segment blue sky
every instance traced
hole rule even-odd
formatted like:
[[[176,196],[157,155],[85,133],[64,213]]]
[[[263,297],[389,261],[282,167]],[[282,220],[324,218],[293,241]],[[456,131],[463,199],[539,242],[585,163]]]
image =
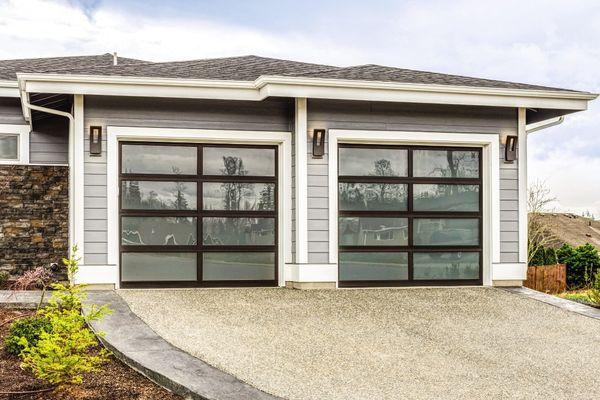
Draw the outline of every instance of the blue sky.
[[[357,1],[257,1],[55,0],[0,0],[0,58],[13,58],[102,53],[117,51],[120,55],[159,61],[253,54],[337,65],[349,65],[370,63],[555,86],[600,93],[600,1],[594,0],[513,0],[491,1],[479,0]],[[576,212],[590,211],[600,218],[600,100],[591,104],[589,111],[571,116],[561,125],[532,135],[529,140],[529,181],[544,180],[557,198],[554,208]]]

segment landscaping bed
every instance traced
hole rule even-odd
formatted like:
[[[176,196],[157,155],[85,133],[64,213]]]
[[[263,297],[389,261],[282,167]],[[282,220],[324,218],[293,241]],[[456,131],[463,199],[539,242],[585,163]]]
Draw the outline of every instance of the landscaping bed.
[[[112,400],[116,399],[125,400],[133,399],[142,400],[160,399],[171,400],[181,399],[181,397],[171,393],[150,381],[115,358],[111,356],[108,363],[102,366],[102,372],[93,374],[85,374],[83,384],[79,385],[73,385],[57,393],[52,391],[19,395],[13,394],[0,394],[0,399],[69,400],[80,400],[84,399],[93,400]],[[20,368],[21,358],[7,353],[4,348],[4,341],[12,321],[16,318],[26,317],[36,312],[32,310],[24,310],[4,309],[0,308],[0,392],[17,392],[42,390],[51,387],[46,383],[37,379],[29,372]]]
[[[588,292],[591,290],[577,290],[573,291],[569,291],[558,294],[558,297],[573,301],[592,307],[600,309],[600,305],[594,303],[590,300]]]

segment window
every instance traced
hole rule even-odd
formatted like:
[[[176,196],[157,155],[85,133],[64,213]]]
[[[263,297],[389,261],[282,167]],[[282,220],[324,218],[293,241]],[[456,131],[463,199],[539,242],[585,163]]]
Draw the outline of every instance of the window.
[[[27,164],[29,161],[29,126],[23,125],[0,125],[0,164]]]
[[[339,146],[338,207],[339,286],[358,286],[433,285],[445,283],[460,284],[482,284],[482,265],[481,148],[469,148],[410,146],[373,146],[344,144]]]
[[[149,143],[121,142],[120,166],[120,218],[121,280],[123,287],[208,286],[254,285],[275,286],[277,281],[277,151],[275,146],[244,146],[183,143]]]

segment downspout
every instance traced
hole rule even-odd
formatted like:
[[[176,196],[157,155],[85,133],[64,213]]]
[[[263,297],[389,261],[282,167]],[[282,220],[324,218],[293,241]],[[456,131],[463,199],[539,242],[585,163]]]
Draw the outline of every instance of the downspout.
[[[59,116],[65,117],[69,119],[69,149],[68,153],[69,169],[69,230],[68,234],[69,238],[69,255],[71,255],[72,247],[74,244],[74,217],[73,213],[74,205],[74,175],[73,171],[74,165],[74,118],[72,114],[66,112],[30,104],[26,96],[22,99],[22,103],[25,108]],[[32,124],[32,119],[30,116],[31,122]]]
[[[565,117],[561,116],[556,119],[544,124],[538,125],[528,129],[526,129],[526,133],[528,134],[536,132],[540,130],[544,129],[561,124],[564,121]],[[535,125],[537,124],[533,124],[531,125]]]

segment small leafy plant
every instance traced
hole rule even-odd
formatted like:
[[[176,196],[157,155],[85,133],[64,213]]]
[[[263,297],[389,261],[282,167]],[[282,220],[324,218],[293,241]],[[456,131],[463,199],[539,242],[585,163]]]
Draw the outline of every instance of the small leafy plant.
[[[21,338],[25,338],[28,344],[35,346],[39,339],[42,332],[50,332],[52,329],[50,322],[46,317],[39,315],[34,315],[29,317],[23,318],[16,321],[11,325],[9,332],[5,340],[5,350],[9,353],[15,355],[19,355],[24,348],[23,346],[19,344]]]
[[[4,287],[8,281],[10,274],[6,271],[0,271],[0,288]]]
[[[598,270],[595,275],[595,277],[591,286],[589,290],[588,291],[588,298],[590,302],[598,306],[600,306],[600,270]]]
[[[40,266],[26,272],[18,278],[15,281],[11,286],[11,291],[31,290],[39,287],[42,291],[39,303],[38,304],[38,311],[43,303],[43,301],[47,288],[52,279],[52,273],[46,266]]]
[[[85,285],[76,283],[75,279],[78,269],[77,247],[74,245],[71,258],[62,260],[67,270],[68,281],[66,284],[54,283],[51,286],[54,290],[47,306],[39,310],[38,314],[49,322],[50,330],[42,329],[36,343],[24,336],[20,337],[18,343],[23,349],[20,353],[22,360],[21,367],[32,371],[36,377],[56,385],[60,388],[65,385],[82,383],[84,373],[100,371],[101,367],[107,360],[110,353],[105,349],[101,347],[95,335],[87,328],[86,324],[92,321],[101,319],[111,312],[106,305],[100,306],[92,305],[82,314],[82,305],[86,297]]]

